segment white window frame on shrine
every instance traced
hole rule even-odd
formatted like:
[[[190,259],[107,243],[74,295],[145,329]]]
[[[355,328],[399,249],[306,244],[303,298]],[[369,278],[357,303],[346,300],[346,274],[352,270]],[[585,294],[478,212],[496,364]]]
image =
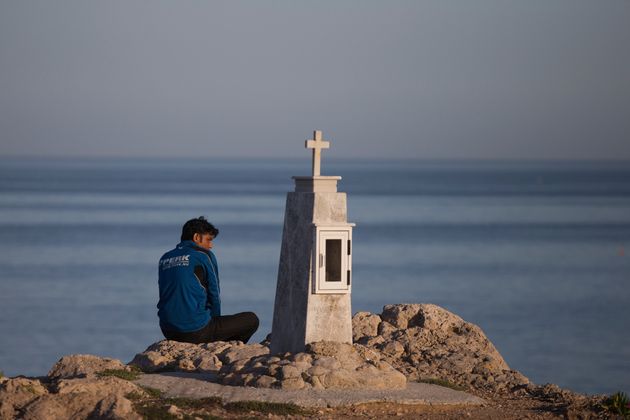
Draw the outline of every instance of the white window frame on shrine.
[[[345,224],[318,224],[314,225],[314,242],[312,264],[312,277],[313,293],[318,294],[344,294],[351,293],[352,281],[352,228],[354,224],[343,223]],[[340,256],[341,260],[339,263],[340,269],[340,281],[327,281],[326,274],[326,240],[341,240]]]

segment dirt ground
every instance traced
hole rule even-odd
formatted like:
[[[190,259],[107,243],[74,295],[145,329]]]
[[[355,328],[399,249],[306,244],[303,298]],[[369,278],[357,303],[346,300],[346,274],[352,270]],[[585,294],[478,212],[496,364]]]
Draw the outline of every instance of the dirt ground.
[[[478,395],[488,402],[481,406],[462,405],[458,406],[407,405],[387,403],[375,403],[320,409],[306,409],[286,404],[244,402],[223,405],[219,399],[190,400],[182,399],[160,399],[136,401],[136,410],[147,418],[189,418],[210,419],[221,418],[234,419],[238,418],[305,419],[377,419],[390,418],[413,419],[598,419],[613,419],[621,417],[609,414],[600,404],[603,397],[573,395],[567,396],[540,393],[539,395],[528,394],[505,396]]]
[[[569,405],[546,402],[530,398],[521,398],[509,399],[504,398],[489,401],[485,406],[436,406],[416,405],[410,406],[386,404],[372,404],[353,407],[347,407],[331,410],[329,418],[342,419],[367,418],[375,419],[392,417],[404,419],[536,419],[583,419],[612,418],[595,405],[591,404],[581,405],[577,404]],[[323,417],[329,417],[326,412],[319,414]]]

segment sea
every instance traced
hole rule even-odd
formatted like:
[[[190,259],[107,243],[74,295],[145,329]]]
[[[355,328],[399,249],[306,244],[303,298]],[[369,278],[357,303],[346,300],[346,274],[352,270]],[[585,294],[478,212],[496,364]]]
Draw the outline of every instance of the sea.
[[[630,161],[439,161],[323,160],[322,174],[342,176],[338,189],[348,193],[348,221],[354,222],[352,311],[381,312],[384,305],[398,303],[435,303],[480,326],[511,366],[538,384],[551,383],[582,393],[603,394],[630,390]],[[220,231],[213,250],[219,261],[223,310],[225,314],[253,310],[262,322],[253,340],[262,341],[271,329],[286,193],[294,189],[291,177],[310,173],[310,157],[295,159],[150,159],[0,158],[0,369],[6,375],[43,376],[63,354],[89,353],[128,361],[161,337],[157,315],[157,265],[159,257],[178,243],[183,222],[194,217],[205,215]]]

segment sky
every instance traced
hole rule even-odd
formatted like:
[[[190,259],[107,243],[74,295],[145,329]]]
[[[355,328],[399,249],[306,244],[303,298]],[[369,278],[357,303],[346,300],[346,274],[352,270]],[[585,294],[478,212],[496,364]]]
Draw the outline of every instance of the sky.
[[[283,158],[303,155],[304,141],[318,128],[331,143],[330,156],[341,158],[400,159],[630,159],[630,0],[593,0],[358,1],[194,1],[190,0],[0,1],[0,157],[25,156],[52,157],[232,157]]]

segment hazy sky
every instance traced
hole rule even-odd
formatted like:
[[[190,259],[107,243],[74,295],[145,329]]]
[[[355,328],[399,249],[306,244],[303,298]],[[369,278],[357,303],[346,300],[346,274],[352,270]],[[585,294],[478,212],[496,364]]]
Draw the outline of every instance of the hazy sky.
[[[0,1],[0,156],[243,156],[282,157],[303,155],[303,142],[317,127],[333,144],[328,156],[379,158],[560,158],[565,159],[614,158],[630,159],[630,0],[365,1],[254,1],[248,2],[172,1],[17,1]]]

